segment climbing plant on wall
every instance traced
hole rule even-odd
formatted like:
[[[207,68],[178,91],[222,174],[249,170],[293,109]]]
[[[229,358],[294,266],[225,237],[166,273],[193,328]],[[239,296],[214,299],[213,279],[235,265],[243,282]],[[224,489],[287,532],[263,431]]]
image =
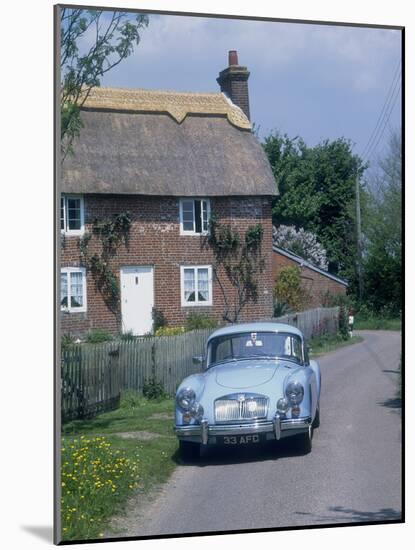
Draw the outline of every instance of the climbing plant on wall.
[[[94,220],[91,231],[86,232],[81,238],[79,243],[80,255],[82,264],[90,271],[93,277],[97,288],[103,297],[106,304],[113,313],[119,315],[120,291],[119,281],[117,277],[110,267],[110,260],[116,254],[118,246],[123,243],[128,247],[129,234],[131,223],[131,215],[128,211],[115,215],[112,219]],[[96,237],[95,238],[91,244],[92,237]]]
[[[265,261],[261,253],[261,245],[263,237],[263,228],[261,224],[256,224],[249,227],[243,236],[236,230],[229,225],[219,223],[216,217],[212,216],[209,223],[209,233],[206,240],[214,252],[216,262],[213,268],[213,275],[217,281],[223,297],[224,305],[223,320],[232,323],[237,322],[242,311],[249,302],[256,302],[258,298],[258,289],[257,276],[264,271]],[[227,280],[235,290],[231,297],[225,288]],[[224,272],[226,279],[222,279]]]

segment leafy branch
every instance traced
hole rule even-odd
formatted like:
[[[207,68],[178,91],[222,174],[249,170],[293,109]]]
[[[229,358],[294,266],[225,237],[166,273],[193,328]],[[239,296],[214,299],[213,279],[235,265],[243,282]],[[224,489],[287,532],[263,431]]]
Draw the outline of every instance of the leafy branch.
[[[140,31],[148,26],[148,16],[143,14],[134,15],[130,13],[115,11],[111,12],[89,9],[61,8],[61,15],[61,131],[61,160],[64,161],[68,153],[73,151],[72,146],[74,138],[79,136],[82,125],[80,110],[87,100],[92,88],[101,85],[101,80],[104,75],[133,53],[134,44],[138,45],[140,38]]]

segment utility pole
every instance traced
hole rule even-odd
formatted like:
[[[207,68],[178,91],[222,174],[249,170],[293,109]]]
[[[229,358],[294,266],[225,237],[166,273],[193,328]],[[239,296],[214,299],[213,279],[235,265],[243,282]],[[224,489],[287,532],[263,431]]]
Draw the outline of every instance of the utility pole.
[[[355,183],[356,205],[356,218],[357,258],[357,270],[358,280],[359,302],[360,303],[362,302],[363,294],[363,285],[362,262],[362,249],[361,226],[361,219],[360,196],[360,184],[358,175],[356,173]]]

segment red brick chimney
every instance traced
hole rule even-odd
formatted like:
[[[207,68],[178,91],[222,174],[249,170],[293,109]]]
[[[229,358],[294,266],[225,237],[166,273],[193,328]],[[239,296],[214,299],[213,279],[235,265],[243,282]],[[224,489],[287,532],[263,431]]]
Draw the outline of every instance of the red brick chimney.
[[[228,55],[229,61],[229,66],[220,72],[217,81],[220,86],[222,92],[226,94],[232,101],[234,103],[240,107],[246,115],[249,120],[250,118],[249,101],[248,84],[248,80],[250,73],[245,66],[240,66],[238,62],[238,55],[236,50],[231,50]]]

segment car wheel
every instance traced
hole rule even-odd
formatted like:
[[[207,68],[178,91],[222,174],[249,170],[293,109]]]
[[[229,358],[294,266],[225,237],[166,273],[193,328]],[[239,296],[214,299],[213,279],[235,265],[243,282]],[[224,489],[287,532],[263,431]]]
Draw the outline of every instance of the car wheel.
[[[303,453],[303,454],[307,454],[311,452],[312,448],[312,440],[313,430],[311,426],[310,427],[308,431],[297,436],[297,440],[299,448]]]
[[[312,426],[314,428],[318,428],[320,425],[320,406],[318,403],[315,416]]]
[[[197,460],[200,456],[200,444],[192,442],[185,441],[179,440],[179,450],[181,459],[186,462],[187,461]]]

